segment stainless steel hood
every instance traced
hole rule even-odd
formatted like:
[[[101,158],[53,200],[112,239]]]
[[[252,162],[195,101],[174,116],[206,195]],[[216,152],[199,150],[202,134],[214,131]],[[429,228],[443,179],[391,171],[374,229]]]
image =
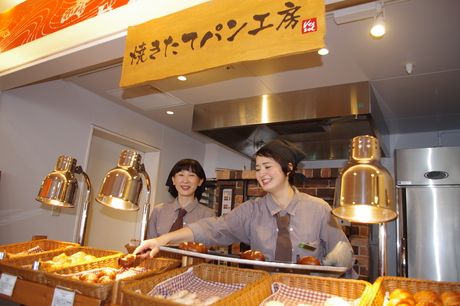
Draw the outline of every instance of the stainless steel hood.
[[[388,132],[369,82],[355,83],[267,95],[195,105],[193,116],[193,131],[201,133],[230,148],[250,157],[266,142],[278,138],[290,140],[302,147],[307,154],[306,160],[316,160],[347,159],[350,140],[354,137],[360,135],[369,135],[376,136],[381,143],[383,156],[387,156]]]

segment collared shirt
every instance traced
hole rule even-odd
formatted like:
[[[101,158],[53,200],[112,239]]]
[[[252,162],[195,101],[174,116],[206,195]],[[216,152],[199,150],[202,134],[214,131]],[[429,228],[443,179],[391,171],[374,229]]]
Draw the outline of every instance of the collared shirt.
[[[277,226],[275,215],[282,210],[275,202],[269,194],[261,198],[247,201],[223,217],[203,219],[187,226],[193,231],[195,241],[203,243],[210,246],[215,245],[226,245],[237,242],[243,242],[250,245],[251,249],[261,251],[268,261],[273,261],[275,257]],[[292,262],[296,262],[298,256],[314,256],[321,260],[326,254],[330,252],[339,241],[349,242],[336,220],[332,215],[330,205],[320,198],[296,191],[292,200],[284,211],[291,215],[289,228],[292,245]],[[298,246],[302,242],[316,247],[315,251],[307,250]]]
[[[172,225],[177,218],[180,207],[177,197],[174,201],[159,204],[154,206],[148,223],[147,238],[153,238],[168,233]],[[215,211],[201,204],[195,199],[194,201],[188,204],[184,209],[188,212],[184,217],[184,226],[186,225],[204,218],[215,216]]]

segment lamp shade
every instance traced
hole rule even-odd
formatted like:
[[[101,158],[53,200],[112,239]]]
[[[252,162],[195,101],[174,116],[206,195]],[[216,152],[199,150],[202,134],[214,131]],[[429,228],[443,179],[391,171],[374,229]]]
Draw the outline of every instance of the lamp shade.
[[[140,163],[141,155],[132,150],[123,150],[119,159],[118,166],[107,173],[104,178],[99,192],[96,198],[96,201],[106,206],[117,209],[134,211],[139,209],[138,203],[143,184],[140,174]]]
[[[77,181],[74,175],[77,160],[69,156],[59,156],[54,170],[48,174],[42,182],[39,192],[36,198],[37,201],[47,205],[63,207],[74,207],[76,191],[78,186]]]
[[[368,135],[353,137],[350,148],[350,154],[348,162],[339,175],[336,185],[336,189],[334,201],[334,207],[332,213],[339,218],[353,222],[362,223],[378,223],[387,222],[397,218],[395,199],[394,184],[391,174],[380,164],[380,151],[378,139]]]

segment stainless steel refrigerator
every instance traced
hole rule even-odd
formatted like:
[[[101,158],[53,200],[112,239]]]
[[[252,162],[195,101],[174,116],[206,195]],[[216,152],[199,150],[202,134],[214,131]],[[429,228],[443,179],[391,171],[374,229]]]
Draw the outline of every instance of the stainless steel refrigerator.
[[[395,160],[396,166],[396,181],[399,216],[397,223],[398,238],[397,249],[399,254],[398,275],[422,279],[442,281],[460,281],[460,147],[432,147],[434,148],[410,149],[396,150]]]

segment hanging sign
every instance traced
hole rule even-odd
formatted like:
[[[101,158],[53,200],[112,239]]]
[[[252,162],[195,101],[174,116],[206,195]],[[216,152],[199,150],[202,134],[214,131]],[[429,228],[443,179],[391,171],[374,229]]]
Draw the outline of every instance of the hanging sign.
[[[77,1],[59,0],[29,0],[20,3],[8,10],[0,13],[0,53],[20,46],[78,23],[105,13],[122,6],[128,4],[129,0],[81,0]]]
[[[228,0],[220,0],[207,2],[136,26],[128,28],[120,86],[128,87],[174,76],[191,73],[238,62],[258,60],[279,56],[312,51],[324,47],[325,23],[325,8],[323,0],[290,0],[286,1],[246,0],[242,1]]]

